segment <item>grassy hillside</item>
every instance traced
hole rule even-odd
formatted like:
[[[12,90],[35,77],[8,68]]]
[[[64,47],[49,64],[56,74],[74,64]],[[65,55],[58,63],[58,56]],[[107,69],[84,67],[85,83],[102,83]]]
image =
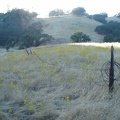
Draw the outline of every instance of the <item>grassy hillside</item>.
[[[86,17],[79,17],[71,15],[67,15],[65,16],[57,17],[45,18],[41,20],[42,22],[43,28],[45,33],[47,33],[53,36],[55,39],[52,43],[52,44],[61,43],[69,43],[70,41],[70,37],[74,32],[79,31],[80,31],[90,36],[91,40],[94,42],[102,42],[103,38],[103,36],[96,33],[94,30],[96,27],[97,26],[102,24],[94,20],[89,19]]]
[[[32,48],[33,54],[29,55],[24,50],[13,52],[9,52],[0,56],[0,120],[116,120],[120,119],[120,113],[119,115],[120,105],[120,88],[116,81],[115,88],[115,92],[112,94],[108,94],[108,86],[104,82],[101,76],[100,68],[103,64],[110,59],[110,47],[100,47],[86,46],[73,44],[69,45],[65,44],[63,45],[53,45],[44,47]],[[116,47],[115,50],[115,60],[119,62],[120,60],[120,48]]]

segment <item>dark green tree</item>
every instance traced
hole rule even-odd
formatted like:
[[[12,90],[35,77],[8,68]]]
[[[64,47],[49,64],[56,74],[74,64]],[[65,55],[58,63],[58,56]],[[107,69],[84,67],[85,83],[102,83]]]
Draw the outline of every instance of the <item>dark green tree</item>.
[[[4,14],[2,14],[2,17],[0,23],[0,46],[6,46],[8,43],[14,46],[15,43],[20,41],[20,40],[22,36],[28,28],[30,24],[30,23],[34,17],[35,18],[37,15],[37,13],[31,13],[22,9],[14,9]]]
[[[109,17],[107,16],[109,15],[105,12],[103,12],[99,14],[101,15],[105,18]]]
[[[86,11],[83,7],[76,7],[78,8],[74,8],[71,13],[74,15],[81,16],[81,15],[85,15]]]
[[[31,13],[22,9],[14,9],[4,14],[0,14],[0,46],[5,46],[7,51],[8,51],[10,47],[14,47],[17,42],[18,47],[20,45],[19,49],[27,48],[33,46],[37,46],[42,44],[52,39],[48,34],[42,34],[42,27],[41,22],[38,18],[37,20],[37,13],[33,12]]]
[[[22,37],[21,38],[20,44],[21,44],[19,49],[21,49],[25,47],[27,48],[33,46],[34,42],[39,40],[41,36],[42,28],[41,30],[42,26],[40,22],[36,22],[38,23],[34,23],[30,25],[24,33]]]
[[[56,9],[49,12],[49,17],[57,16],[64,15],[65,14],[62,9]]]
[[[100,34],[105,35],[104,40],[102,41],[107,42],[120,42],[120,22],[115,21],[111,21],[103,25],[97,26],[95,29],[96,32]]]
[[[104,37],[103,42],[115,42],[114,37],[112,34],[108,34],[110,35],[107,35]]]
[[[93,19],[104,24],[107,23],[106,18],[105,20],[106,16],[105,14],[94,14],[93,17]]]
[[[73,43],[74,42],[78,42],[76,43],[83,42],[87,42],[91,41],[90,37],[87,35],[81,32],[76,32],[72,35],[70,36],[72,37],[70,37]]]

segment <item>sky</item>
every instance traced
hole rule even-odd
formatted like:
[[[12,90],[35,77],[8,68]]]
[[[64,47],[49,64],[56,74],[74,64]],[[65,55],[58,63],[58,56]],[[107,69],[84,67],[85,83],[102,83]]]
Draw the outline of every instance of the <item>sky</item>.
[[[95,14],[105,12],[107,13],[109,17],[114,15],[120,12],[120,6],[118,2],[118,0],[0,0],[0,13],[4,13],[8,11],[8,10],[12,10],[14,8],[21,8],[27,10],[29,10],[31,12],[36,12],[38,13],[40,17],[48,17],[48,15],[50,11],[59,8],[57,9],[61,9],[65,12],[70,11],[75,8],[80,7],[84,7],[84,8],[88,14]]]

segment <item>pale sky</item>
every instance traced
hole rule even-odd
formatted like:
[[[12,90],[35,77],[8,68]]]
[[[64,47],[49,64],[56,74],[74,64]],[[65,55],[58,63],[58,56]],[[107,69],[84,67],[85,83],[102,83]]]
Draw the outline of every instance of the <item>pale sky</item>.
[[[69,10],[72,10],[73,8],[80,7],[84,7],[84,8],[88,14],[94,14],[104,12],[108,13],[109,16],[112,16],[120,12],[120,6],[118,2],[118,0],[0,0],[0,13],[3,12],[7,12],[7,10],[10,10],[14,8],[25,8],[23,9],[36,12],[41,15],[39,16],[42,17],[47,17],[50,11],[56,9],[56,8],[61,9],[65,12]]]

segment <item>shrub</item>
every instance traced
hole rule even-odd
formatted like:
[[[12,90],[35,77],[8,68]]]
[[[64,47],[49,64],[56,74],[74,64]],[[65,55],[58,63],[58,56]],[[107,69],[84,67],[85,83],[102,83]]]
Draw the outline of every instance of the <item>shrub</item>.
[[[79,42],[77,43],[82,42],[86,42],[91,41],[90,37],[87,35],[81,32],[77,32],[75,33],[72,35],[71,35],[70,39],[71,37],[72,42]]]

